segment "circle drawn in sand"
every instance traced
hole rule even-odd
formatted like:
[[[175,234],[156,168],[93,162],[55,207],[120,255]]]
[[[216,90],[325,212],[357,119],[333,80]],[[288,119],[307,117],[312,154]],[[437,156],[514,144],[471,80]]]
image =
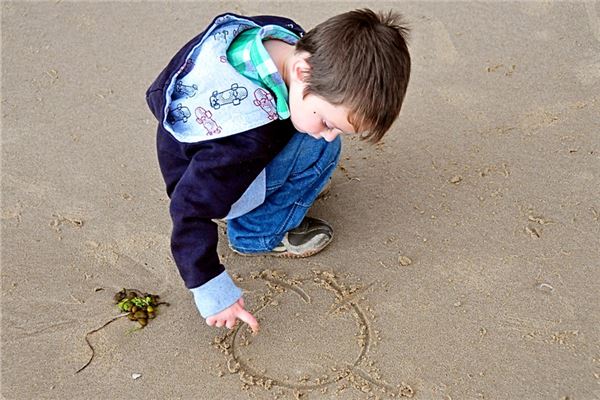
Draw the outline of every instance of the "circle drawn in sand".
[[[367,315],[359,303],[365,292],[373,286],[375,282],[361,287],[348,287],[332,272],[313,270],[311,277],[291,279],[281,272],[266,270],[253,275],[253,279],[262,280],[268,289],[261,299],[259,307],[251,312],[260,319],[262,311],[276,311],[271,307],[289,306],[283,312],[277,312],[271,323],[279,336],[266,337],[260,342],[261,336],[251,337],[247,326],[240,324],[223,336],[215,338],[213,345],[227,356],[227,370],[233,374],[238,374],[244,388],[261,387],[268,390],[277,387],[281,390],[292,390],[297,397],[303,393],[319,390],[324,394],[329,388],[341,391],[349,385],[371,395],[376,390],[391,397],[412,397],[414,390],[404,383],[394,386],[383,381],[378,372],[373,370],[373,362],[367,359],[369,349],[377,339],[373,334]],[[290,350],[294,353],[295,373],[308,366],[315,373],[290,378],[283,373],[286,351],[289,359]],[[320,315],[309,323],[282,320],[281,315],[295,315],[297,321],[314,314],[316,309]],[[310,311],[303,315],[289,310],[290,304]],[[261,366],[257,359],[269,358],[267,363]],[[294,340],[294,332],[299,330],[301,337]],[[327,304],[332,294],[334,303]],[[285,299],[285,295],[293,295],[293,299]],[[319,296],[309,296],[316,290]],[[354,347],[345,351],[340,350],[349,346]],[[302,343],[303,348],[297,349],[298,343]],[[302,324],[310,326],[304,330]],[[322,357],[317,356],[319,352],[324,353]],[[323,296],[323,289],[329,296]],[[255,349],[253,355],[248,349]],[[314,321],[322,321],[320,325]],[[287,348],[294,345],[293,350]]]

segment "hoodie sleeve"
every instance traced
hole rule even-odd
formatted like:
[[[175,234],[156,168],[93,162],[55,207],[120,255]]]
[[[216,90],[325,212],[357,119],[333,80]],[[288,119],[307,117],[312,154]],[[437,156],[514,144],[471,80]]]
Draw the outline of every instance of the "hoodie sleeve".
[[[220,262],[217,252],[218,228],[212,219],[225,217],[229,212],[233,203],[238,200],[247,188],[268,163],[285,145],[293,133],[290,122],[286,120],[273,122],[260,128],[217,140],[184,145],[175,139],[159,124],[157,135],[157,147],[160,166],[170,200],[170,213],[173,224],[171,248],[174,259],[187,288],[192,291],[197,307],[203,317],[213,315],[228,307],[241,297],[241,291],[236,287]]]
[[[170,145],[176,146],[175,142],[166,131],[159,130],[159,135],[163,135],[159,141],[159,159],[170,197],[170,213],[173,224],[171,248],[174,259],[185,284],[192,292],[198,309],[203,317],[213,315],[228,307],[239,299],[243,293],[235,285],[220,262],[217,252],[218,228],[212,219],[225,217],[232,205],[261,170],[265,161],[258,157],[240,157],[240,149],[232,145],[241,140],[225,140],[220,143],[209,142],[196,147],[191,158],[179,157],[171,151]]]
[[[224,268],[219,262],[217,252],[218,230],[212,219],[225,217],[233,204],[243,193],[268,162],[269,155],[262,152],[260,144],[252,136],[251,132],[238,134],[228,138],[189,145],[179,143],[167,132],[159,126],[157,144],[160,167],[167,186],[167,193],[171,200],[169,209],[173,223],[173,232],[171,238],[171,251],[186,286],[191,289],[202,285],[223,272]]]
[[[223,155],[213,146],[203,146],[204,148],[194,154],[181,177],[173,187],[170,197],[170,213],[173,224],[171,250],[185,284],[189,289],[202,285],[220,274],[224,268],[220,265],[216,249],[218,238],[217,226],[212,219],[225,217],[231,206],[253,179],[253,174],[247,177],[247,182],[242,182],[234,176],[239,169],[252,170],[252,162],[237,161]]]

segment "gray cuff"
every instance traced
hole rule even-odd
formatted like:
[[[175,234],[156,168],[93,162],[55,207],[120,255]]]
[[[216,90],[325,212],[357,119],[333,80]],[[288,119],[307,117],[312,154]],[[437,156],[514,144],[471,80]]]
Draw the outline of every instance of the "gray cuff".
[[[223,271],[222,273],[201,286],[190,289],[194,296],[194,300],[197,308],[204,319],[220,312],[234,304],[243,294],[240,288],[237,287],[227,272]]]

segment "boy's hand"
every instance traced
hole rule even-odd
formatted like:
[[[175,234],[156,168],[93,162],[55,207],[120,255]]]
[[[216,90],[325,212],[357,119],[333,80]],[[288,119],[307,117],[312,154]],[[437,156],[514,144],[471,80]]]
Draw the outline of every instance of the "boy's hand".
[[[244,309],[244,301],[241,297],[236,303],[219,313],[206,318],[206,323],[210,326],[220,327],[225,326],[229,329],[232,329],[235,325],[238,319],[248,324],[254,333],[257,333],[259,328],[259,324],[254,316]]]

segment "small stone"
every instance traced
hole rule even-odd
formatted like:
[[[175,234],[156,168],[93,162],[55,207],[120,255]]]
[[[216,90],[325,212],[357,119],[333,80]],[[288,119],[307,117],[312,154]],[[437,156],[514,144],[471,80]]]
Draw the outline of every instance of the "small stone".
[[[99,243],[91,240],[89,240],[85,242],[86,245],[91,248],[97,248],[101,245]]]
[[[132,375],[131,376],[133,380],[135,380],[139,379],[142,375],[143,374],[137,373],[132,373]]]
[[[450,183],[457,184],[463,180],[463,179],[460,175],[456,175],[450,179]]]
[[[401,255],[398,260],[399,264],[403,266],[408,266],[412,264],[412,260],[409,257]]]

